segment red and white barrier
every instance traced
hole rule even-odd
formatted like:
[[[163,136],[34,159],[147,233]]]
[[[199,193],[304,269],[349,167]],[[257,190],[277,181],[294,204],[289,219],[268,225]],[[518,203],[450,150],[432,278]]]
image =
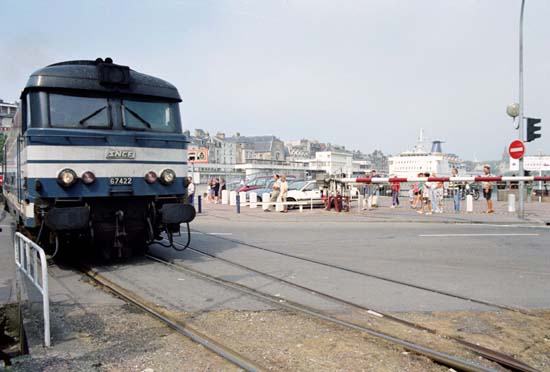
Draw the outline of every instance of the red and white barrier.
[[[550,176],[490,176],[492,177],[484,176],[459,176],[457,177],[411,177],[407,178],[393,177],[374,177],[342,178],[337,180],[346,183],[390,183],[397,182],[401,183],[416,182],[491,182],[536,181],[550,181]]]

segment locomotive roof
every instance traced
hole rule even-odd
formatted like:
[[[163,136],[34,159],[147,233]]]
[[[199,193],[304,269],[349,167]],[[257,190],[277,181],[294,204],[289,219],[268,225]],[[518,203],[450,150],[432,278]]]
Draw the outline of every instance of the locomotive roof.
[[[67,61],[53,64],[35,71],[29,78],[23,93],[33,90],[41,90],[62,89],[70,91],[81,90],[124,95],[136,95],[171,99],[181,101],[181,98],[175,86],[161,79],[135,71],[126,66],[113,64],[111,58],[105,60],[99,59],[94,61],[86,60]]]

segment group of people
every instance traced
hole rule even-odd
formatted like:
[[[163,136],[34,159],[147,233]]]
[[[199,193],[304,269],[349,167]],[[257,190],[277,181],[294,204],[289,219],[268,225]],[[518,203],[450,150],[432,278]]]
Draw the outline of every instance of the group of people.
[[[416,182],[411,189],[409,193],[411,208],[416,209],[419,214],[443,213],[444,184],[440,181],[434,182],[425,181],[423,182]],[[453,178],[458,177],[458,169],[452,168],[450,180],[447,189],[453,200],[454,213],[460,213],[462,196],[465,186],[464,182],[453,181]],[[493,183],[489,181],[482,182],[483,196],[485,198],[487,205],[486,213],[494,213],[492,198]],[[484,177],[492,177],[490,166],[484,166]],[[435,173],[419,173],[417,177],[436,177]]]
[[[435,182],[423,181],[419,181],[414,183],[409,190],[409,199],[411,208],[415,209],[420,214],[425,214],[430,215],[434,213],[443,213],[443,203],[445,186],[443,182],[439,181]],[[454,212],[459,214],[461,206],[461,201],[465,186],[464,182],[453,181],[453,178],[458,177],[458,169],[454,168],[451,172],[451,179],[446,188],[449,194],[453,199]],[[375,183],[365,184],[364,191],[366,205],[363,209],[377,208],[378,204],[378,199],[380,192],[380,185]],[[492,199],[492,194],[493,182],[482,182],[483,195],[487,203],[487,208],[486,213],[494,213]],[[399,197],[401,189],[401,182],[391,182],[392,205],[391,208],[396,208],[400,206]],[[438,177],[435,173],[423,172],[416,175],[421,178]],[[484,166],[484,176],[488,177],[492,177],[490,166]],[[379,177],[375,169],[365,175],[368,177],[373,178]]]
[[[278,174],[274,174],[274,181],[272,185],[272,189],[271,196],[269,202],[272,203],[281,202],[285,203],[287,198],[289,187],[286,175],[279,176]],[[288,213],[288,205],[283,205],[282,213]],[[268,207],[263,210],[266,212],[272,212],[272,207],[271,203]]]
[[[207,200],[208,202],[217,204],[221,203],[221,195],[223,190],[226,190],[226,183],[224,178],[214,177],[209,180],[207,188]]]

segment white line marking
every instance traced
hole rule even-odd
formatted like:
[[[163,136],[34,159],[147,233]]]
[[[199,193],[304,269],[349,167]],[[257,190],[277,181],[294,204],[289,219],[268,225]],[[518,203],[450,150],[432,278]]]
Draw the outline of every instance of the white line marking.
[[[234,234],[230,233],[225,233],[222,232],[218,233],[207,233],[207,235],[227,235],[229,236]]]
[[[515,233],[505,234],[493,233],[495,234],[489,233],[481,233],[477,234],[473,233],[475,234],[421,234],[417,236],[422,237],[468,237],[489,236],[539,236],[539,234],[537,233],[530,234],[528,233]]]

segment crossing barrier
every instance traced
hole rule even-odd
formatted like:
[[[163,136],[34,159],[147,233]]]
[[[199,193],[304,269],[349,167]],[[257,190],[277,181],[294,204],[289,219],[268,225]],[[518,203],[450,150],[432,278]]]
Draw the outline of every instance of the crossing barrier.
[[[49,295],[47,265],[46,256],[44,250],[39,246],[21,233],[17,232],[14,238],[15,262],[19,270],[21,270],[42,295],[43,303],[44,331],[44,343],[46,347],[51,347],[50,326]],[[40,277],[39,274],[39,262],[40,264]]]

